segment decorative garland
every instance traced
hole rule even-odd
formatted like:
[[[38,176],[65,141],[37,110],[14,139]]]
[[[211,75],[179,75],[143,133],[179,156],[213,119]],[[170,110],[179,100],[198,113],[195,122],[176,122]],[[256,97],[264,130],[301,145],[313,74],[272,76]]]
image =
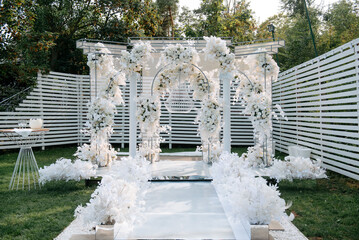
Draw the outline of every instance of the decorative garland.
[[[213,164],[210,170],[213,180],[213,184],[221,201],[231,209],[229,219],[234,222],[239,221],[241,217],[246,217],[251,224],[269,224],[271,220],[280,220],[282,216],[287,216],[285,210],[289,207],[280,196],[277,186],[268,186],[265,179],[256,176],[254,170],[250,168],[244,158],[240,157],[236,154],[223,153],[219,158],[219,160]],[[289,219],[293,219],[292,214]]]
[[[157,155],[160,151],[159,123],[160,109],[160,98],[170,91],[177,83],[179,76],[189,80],[195,99],[206,102],[198,113],[197,121],[199,125],[198,130],[202,140],[202,149],[206,152],[211,149],[210,161],[214,161],[222,150],[219,134],[221,125],[220,108],[218,97],[219,81],[213,81],[212,73],[208,73],[208,82],[200,71],[191,64],[198,64],[199,58],[196,49],[190,45],[186,47],[180,44],[167,46],[161,54],[159,65],[166,65],[166,69],[160,73],[154,84],[155,96],[147,99],[140,99],[139,102],[152,103],[158,111],[145,110],[145,105],[139,107],[137,115],[144,141],[139,145],[139,151],[145,156]],[[140,76],[140,72],[143,66],[151,57],[152,48],[149,42],[145,43],[140,42],[135,44],[131,52],[123,50],[118,60],[121,67],[119,72],[114,70],[114,60],[109,51],[100,42],[97,46],[102,49],[102,54],[97,59],[95,54],[89,54],[89,65],[92,71],[96,70],[100,79],[106,80],[111,83],[108,89],[102,89],[97,99],[91,103],[88,116],[89,120],[87,124],[88,131],[91,135],[91,145],[85,144],[79,148],[76,154],[80,159],[89,160],[101,166],[105,166],[116,158],[116,152],[107,141],[113,130],[112,126],[117,104],[123,104],[122,93],[117,86],[125,84],[125,76],[129,77],[131,81],[136,81]],[[206,46],[203,50],[207,58],[218,62],[220,66],[220,79],[224,81],[241,80],[236,93],[236,100],[241,99],[245,107],[244,113],[249,114],[258,143],[253,149],[249,149],[247,156],[259,155],[261,145],[266,138],[269,144],[271,129],[271,119],[278,116],[271,109],[271,97],[269,93],[264,91],[263,81],[264,77],[264,67],[267,72],[267,77],[276,79],[279,71],[275,61],[267,54],[258,54],[249,56],[245,59],[235,60],[234,54],[230,52],[224,40],[214,37],[205,37]],[[248,75],[252,83],[242,79],[236,70],[239,67]],[[214,103],[218,104],[218,108],[211,108],[209,103]],[[256,157],[253,165],[262,165]],[[271,159],[271,151],[269,151],[268,159]],[[204,116],[211,117],[207,122]],[[213,124],[217,124],[215,130],[213,130]],[[278,111],[283,114],[279,106]]]
[[[280,69],[270,55],[263,53],[258,53],[235,61],[236,69],[240,69],[244,72],[234,71],[234,77],[235,81],[239,82],[235,97],[236,102],[240,99],[242,104],[245,108],[243,113],[248,114],[254,129],[254,134],[256,141],[256,146],[248,148],[248,152],[243,155],[243,157],[247,158],[254,167],[270,165],[273,157],[271,152],[273,152],[271,139],[272,125],[272,118],[278,118],[277,114],[272,110],[271,87],[272,80],[276,80]],[[278,104],[276,106],[281,116],[285,118],[284,113]],[[268,86],[269,90],[265,91],[265,84]],[[264,146],[266,146],[267,151],[263,150]],[[244,78],[243,73],[248,77],[249,78]],[[268,162],[264,162],[266,158]]]
[[[91,196],[90,202],[83,206],[78,206],[75,211],[75,216],[80,219],[80,220],[84,226],[88,226],[89,229],[100,224],[122,224],[131,229],[136,221],[141,217],[141,213],[144,205],[144,198],[149,185],[148,180],[151,175],[148,161],[144,158],[138,156],[135,158],[124,158],[111,164],[109,173],[101,179],[101,183]]]
[[[98,53],[92,53],[88,55],[88,65],[90,68],[92,82],[94,77],[97,77],[99,82],[103,82],[105,83],[99,91],[97,97],[89,103],[89,110],[87,115],[88,119],[84,132],[90,135],[90,144],[84,144],[79,148],[75,154],[79,159],[91,162],[99,166],[107,166],[112,160],[116,159],[116,152],[109,142],[109,138],[113,132],[114,117],[117,112],[116,108],[116,104],[122,104],[123,102],[121,91],[118,86],[121,85],[125,85],[125,78],[124,74],[115,70],[113,57],[108,49],[101,43],[97,43],[95,46]]]
[[[286,216],[291,220],[295,219],[292,214],[288,217],[284,211],[289,207],[280,196],[277,186],[268,186],[266,180],[257,175],[266,176],[277,179],[277,181],[283,180],[304,179],[311,179],[326,178],[325,170],[321,166],[321,160],[313,162],[308,158],[296,157],[286,157],[284,161],[274,159],[272,166],[263,169],[253,168],[252,163],[247,157],[243,156],[239,157],[236,153],[223,153],[210,169],[211,175],[213,178],[213,184],[221,201],[231,209],[229,219],[234,222],[239,221],[241,216],[246,216],[251,224],[269,224],[271,220],[280,220],[281,216]],[[257,149],[252,153],[258,153]]]
[[[67,181],[72,180],[79,181],[83,179],[88,179],[95,176],[96,172],[97,166],[88,161],[77,160],[73,162],[71,159],[60,158],[56,160],[56,162],[48,166],[44,166],[44,167],[39,169],[39,174],[40,176],[39,181],[43,186],[46,182],[53,181],[58,181],[63,180]]]
[[[226,45],[225,41],[219,38],[211,36],[212,37],[203,37],[206,41],[206,46],[203,50],[206,55],[206,58],[217,61],[220,65],[219,80],[226,81],[232,81],[233,77],[233,71],[235,70],[234,59],[235,61],[235,56]],[[212,110],[208,111],[206,115],[212,120],[216,119],[217,127],[215,131],[212,131],[214,125],[206,124],[205,130],[200,124],[200,130],[202,141],[206,144],[202,144],[203,152],[208,152],[209,154],[208,158],[210,162],[216,161],[221,153],[222,153],[223,147],[220,141],[219,136],[222,125],[220,111],[219,107],[220,105],[216,102]],[[211,84],[216,87],[215,88],[218,93],[219,83],[215,84]],[[206,105],[202,107],[206,107],[207,103]],[[218,104],[218,107],[215,105]],[[210,105],[214,103],[210,103]]]
[[[96,71],[98,80],[107,83],[99,91],[98,97],[89,103],[89,111],[87,115],[88,119],[86,126],[85,132],[91,135],[90,144],[85,144],[79,148],[75,154],[80,160],[90,160],[91,162],[100,166],[106,166],[117,157],[116,152],[109,142],[109,138],[113,132],[114,117],[117,112],[116,105],[124,103],[119,85],[126,85],[126,75],[132,81],[136,81],[140,76],[140,72],[145,62],[149,60],[151,51],[153,50],[149,42],[140,42],[135,44],[131,52],[125,50],[121,51],[120,64],[121,68],[118,72],[115,68],[114,61],[119,59],[114,59],[109,50],[101,43],[97,43],[95,46],[100,53],[92,53],[88,55],[88,65],[92,74],[90,78],[94,78]]]
[[[222,146],[219,138],[222,125],[221,122],[221,115],[220,113],[222,108],[220,104],[217,99],[213,98],[209,98],[201,104],[201,109],[198,113],[196,121],[199,125],[198,130],[202,141],[202,145],[201,149],[203,153],[204,161],[214,162],[218,158],[222,151]]]
[[[161,103],[158,96],[156,95],[149,97],[142,97],[138,99],[137,118],[139,123],[140,131],[140,137],[142,138],[142,142],[139,144],[138,151],[140,155],[145,157],[150,160],[153,161],[157,160],[161,151],[160,147],[161,139],[159,135],[162,129],[160,127]]]
[[[160,60],[157,66],[165,65],[166,67],[159,75],[154,84],[154,96],[140,99],[137,114],[143,140],[139,146],[139,150],[143,156],[150,156],[157,155],[160,151],[160,143],[161,139],[159,135],[160,128],[159,124],[160,108],[160,97],[171,91],[171,90],[177,83],[179,78],[189,79],[190,85],[192,88],[194,98],[203,102],[196,121],[199,125],[198,130],[202,140],[202,149],[205,154],[210,153],[210,156],[204,156],[211,161],[217,159],[222,149],[219,137],[221,126],[221,117],[220,113],[221,107],[217,98],[219,86],[219,82],[214,82],[212,77],[213,73],[207,74],[211,77],[206,81],[205,76],[197,69],[193,66],[198,62],[199,58],[196,49],[191,46],[185,47],[180,44],[167,46],[161,54]],[[207,43],[208,46],[203,50],[209,53],[210,58],[212,55],[221,63],[221,69],[225,72],[234,69],[231,64],[231,60],[234,56],[225,45],[224,49],[219,48],[215,51],[212,45]],[[221,44],[226,43],[221,40]]]

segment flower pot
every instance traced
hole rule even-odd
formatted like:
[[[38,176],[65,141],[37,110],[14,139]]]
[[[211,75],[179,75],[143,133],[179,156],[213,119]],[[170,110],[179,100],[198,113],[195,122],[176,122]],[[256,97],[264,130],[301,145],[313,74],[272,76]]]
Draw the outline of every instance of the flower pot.
[[[251,240],[268,240],[269,238],[269,230],[268,225],[251,225]]]
[[[96,226],[95,239],[98,240],[113,240],[114,238],[114,224],[112,225],[98,225]]]

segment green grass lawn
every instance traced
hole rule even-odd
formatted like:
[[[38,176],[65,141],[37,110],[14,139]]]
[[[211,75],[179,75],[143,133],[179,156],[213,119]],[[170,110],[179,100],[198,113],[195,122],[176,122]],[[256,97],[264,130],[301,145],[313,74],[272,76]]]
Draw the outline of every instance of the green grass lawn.
[[[293,182],[285,181],[279,183],[279,188],[282,197],[287,201],[292,201],[293,205],[288,211],[293,213],[296,217],[293,222],[299,229],[306,236],[310,239],[351,239],[355,240],[359,239],[359,181],[354,180],[332,172],[328,172],[329,179],[309,180],[294,180]]]
[[[85,187],[84,181],[78,182],[73,181],[65,182],[51,182],[47,184],[40,190],[17,190],[9,191],[8,187],[18,152],[11,152],[9,153],[0,153],[0,201],[1,205],[0,216],[0,239],[53,239],[73,220],[74,210],[79,204],[84,204],[89,201],[91,193],[94,191],[95,187]],[[57,147],[47,149],[44,151],[38,150],[34,151],[39,167],[53,163],[59,157],[73,158],[72,154],[76,151],[76,147]]]
[[[18,152],[12,151],[10,152],[0,152],[0,201],[2,205],[0,209],[0,239],[54,239],[73,219],[74,209],[80,204],[85,204],[96,187],[85,187],[84,181],[55,182],[47,183],[41,190],[9,191],[8,187]],[[329,171],[329,179],[313,180],[296,180],[292,182],[284,181],[280,182],[279,188],[283,198],[287,201],[292,201],[293,205],[287,212],[293,212],[296,216],[294,223],[309,239],[359,239],[359,182]],[[77,148],[73,146],[48,148],[44,151],[34,150],[39,167],[50,164],[60,157],[73,158],[73,154]],[[194,151],[194,148],[164,149],[164,152],[185,151]],[[246,151],[246,148],[235,148],[231,150],[240,154]]]

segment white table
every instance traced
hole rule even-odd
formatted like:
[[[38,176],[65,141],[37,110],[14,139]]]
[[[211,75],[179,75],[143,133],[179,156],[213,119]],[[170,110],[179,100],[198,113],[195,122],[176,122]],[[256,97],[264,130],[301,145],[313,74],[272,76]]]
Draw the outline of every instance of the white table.
[[[16,161],[15,166],[9,186],[9,190],[14,189],[16,184],[16,190],[18,190],[22,182],[22,189],[24,190],[27,184],[30,191],[32,183],[36,190],[37,184],[39,188],[41,188],[38,180],[39,176],[38,166],[33,152],[32,147],[36,142],[43,138],[44,133],[49,131],[49,129],[41,129],[32,129],[30,134],[27,136],[23,136],[15,132],[15,129],[5,129],[0,131],[11,140],[15,142],[20,148],[20,150]]]

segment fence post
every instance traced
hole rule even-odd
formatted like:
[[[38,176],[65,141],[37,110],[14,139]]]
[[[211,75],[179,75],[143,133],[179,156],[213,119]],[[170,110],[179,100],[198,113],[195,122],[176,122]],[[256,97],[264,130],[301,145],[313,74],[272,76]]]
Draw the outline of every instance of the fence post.
[[[136,148],[137,128],[136,109],[137,103],[136,105],[137,91],[137,82],[136,77],[135,79],[131,79],[130,84],[130,89],[129,108],[130,108],[129,115],[130,124],[129,128],[130,128],[129,134],[130,132],[129,141],[129,153],[131,157],[135,157],[136,153]]]
[[[172,149],[172,130],[173,129],[169,130],[169,149]],[[172,126],[172,114],[173,113],[169,112],[169,126]]]
[[[356,82],[357,92],[357,96],[356,96],[358,100],[357,103],[357,119],[358,127],[359,129],[359,39],[358,39],[352,43],[352,46],[354,50],[355,62]],[[358,134],[359,134],[359,130],[358,129]]]
[[[39,89],[40,93],[40,111],[40,117],[45,123],[44,119],[43,102],[43,89],[41,77],[42,75],[40,71],[39,71],[37,75],[37,85]],[[45,150],[45,145],[44,138],[45,134],[42,134],[41,140],[42,138],[41,145],[41,149],[44,150]]]
[[[323,129],[322,110],[322,93],[321,72],[320,67],[321,69],[320,62],[321,58],[317,58],[318,68],[318,77],[319,83],[318,81],[319,87],[319,98],[318,96],[319,103],[319,109],[320,107],[319,116],[319,120],[320,128],[319,126],[320,132],[320,146],[321,158],[323,159],[324,155],[323,157]]]
[[[78,145],[82,145],[81,128],[82,130],[82,117],[83,113],[82,98],[83,98],[82,93],[82,89],[83,85],[82,84],[84,79],[83,76],[78,76],[77,86],[77,90],[79,94],[78,95],[78,106],[77,110],[78,116]]]
[[[298,128],[299,126],[298,121],[299,123],[298,116],[298,86],[297,88],[298,80],[298,76],[297,78],[298,73],[298,69],[296,68],[293,70],[297,73],[294,74],[296,75],[295,82],[295,87],[296,93],[295,91],[295,96],[296,102],[295,100],[296,108],[295,106],[296,112],[295,110],[296,116],[296,145],[300,144],[299,143],[299,137]]]

